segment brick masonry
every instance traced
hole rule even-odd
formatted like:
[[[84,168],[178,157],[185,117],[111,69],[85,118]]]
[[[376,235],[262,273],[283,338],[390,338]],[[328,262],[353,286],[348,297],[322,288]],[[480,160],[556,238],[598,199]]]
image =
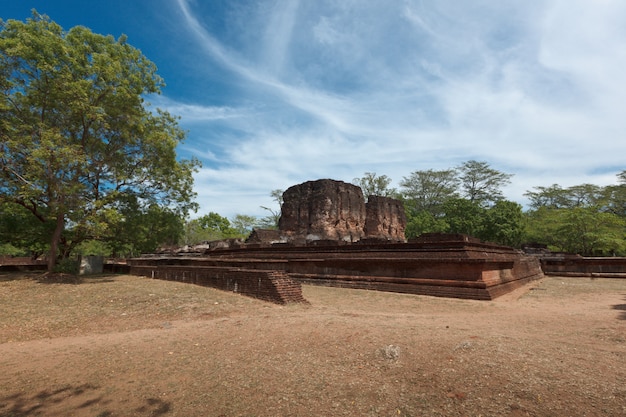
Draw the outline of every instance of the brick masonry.
[[[247,296],[278,304],[299,303],[307,303],[302,294],[301,284],[291,279],[284,271],[276,270],[263,270],[221,266],[191,265],[169,265],[162,262],[136,262],[131,261],[130,274],[159,279],[189,283],[237,293]]]
[[[203,270],[232,271],[230,278],[240,275],[248,277],[240,271],[249,271],[252,281],[259,274],[267,274],[272,271],[280,271],[293,281],[299,283],[459,298],[490,300],[509,292],[543,276],[538,259],[523,254],[511,248],[486,243],[460,235],[429,236],[422,240],[410,243],[336,244],[300,246],[290,245],[273,245],[265,247],[245,247],[216,251],[209,251],[202,256],[190,257],[185,256],[154,258],[149,257],[131,260],[131,273],[137,273],[142,265],[154,271],[179,269],[177,279],[181,280],[181,271]],[[212,286],[233,291],[232,284],[219,283]],[[255,292],[255,287],[251,284],[248,291]],[[184,275],[185,279],[194,279],[189,275]]]

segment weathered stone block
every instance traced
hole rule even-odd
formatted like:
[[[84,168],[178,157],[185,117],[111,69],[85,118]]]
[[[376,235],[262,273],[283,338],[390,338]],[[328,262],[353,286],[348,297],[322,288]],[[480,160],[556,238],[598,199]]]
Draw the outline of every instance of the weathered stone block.
[[[389,197],[377,196],[371,195],[368,199],[366,206],[366,220],[364,232],[367,239],[378,239],[397,242],[405,242],[406,217],[403,205],[401,201]]]
[[[333,240],[351,242],[359,241],[364,235],[364,231],[366,215],[364,198],[360,187],[345,182],[328,179],[310,181],[290,187],[283,194],[283,202],[279,224],[280,231],[291,240],[305,239],[306,241],[325,240]]]

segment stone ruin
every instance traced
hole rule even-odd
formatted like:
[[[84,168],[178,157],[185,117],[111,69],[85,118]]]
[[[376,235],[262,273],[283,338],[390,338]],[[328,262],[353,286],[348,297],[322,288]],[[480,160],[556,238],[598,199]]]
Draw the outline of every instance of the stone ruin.
[[[361,187],[344,182],[328,179],[314,180],[290,187],[283,194],[283,202],[278,228],[284,241],[302,244],[317,241],[334,241],[352,243],[364,240],[376,240],[394,242],[405,242],[406,218],[402,202],[393,198],[371,195],[366,203]]]
[[[205,285],[280,303],[302,302],[301,283],[435,296],[491,300],[543,276],[539,260],[512,248],[488,243],[463,235],[429,234],[407,243],[404,235],[406,220],[402,202],[386,197],[370,196],[366,204],[361,188],[355,185],[328,179],[304,182],[284,191],[278,230],[255,230],[246,242],[235,246],[211,247],[200,253],[146,256],[128,261],[132,274]]]

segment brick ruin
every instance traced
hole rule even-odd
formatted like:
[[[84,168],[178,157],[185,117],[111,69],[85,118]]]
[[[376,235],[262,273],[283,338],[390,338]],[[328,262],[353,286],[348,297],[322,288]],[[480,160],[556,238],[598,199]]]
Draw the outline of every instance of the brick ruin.
[[[401,201],[385,197],[370,196],[366,204],[359,186],[326,179],[307,182],[291,187],[284,193],[278,230],[255,230],[245,243],[238,242],[234,245],[211,245],[200,252],[150,256],[129,260],[130,270],[133,274],[205,285],[279,303],[304,302],[300,283],[446,297],[491,300],[543,276],[539,260],[511,248],[483,242],[465,235],[429,234],[407,243],[404,236],[406,219]]]
[[[406,218],[402,202],[388,197],[370,196],[366,203],[361,187],[344,182],[327,179],[310,181],[291,187],[284,192],[280,218],[278,226],[282,240],[299,244],[315,241],[337,241],[351,243],[371,239],[393,242],[405,242]]]
[[[246,268],[241,265],[233,267],[225,265],[209,265],[195,262],[191,259],[178,263],[166,258],[156,259],[145,258],[131,261],[130,273],[136,275],[159,279],[182,282],[209,287],[231,292],[239,293],[243,295],[279,304],[298,303],[307,303],[303,296],[300,283],[291,279],[285,271],[277,269],[263,270]]]

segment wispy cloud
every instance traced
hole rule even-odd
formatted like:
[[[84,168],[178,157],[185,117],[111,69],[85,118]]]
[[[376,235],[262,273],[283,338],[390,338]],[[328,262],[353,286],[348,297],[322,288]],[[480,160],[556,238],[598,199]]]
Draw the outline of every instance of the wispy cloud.
[[[469,159],[485,160],[498,169],[515,175],[506,197],[523,202],[523,193],[535,186],[556,183],[566,186],[587,182],[602,184],[615,182],[615,173],[625,168],[626,142],[621,137],[626,128],[623,104],[626,99],[626,4],[616,0],[599,2],[546,0],[539,3],[478,1],[470,3],[372,0],[357,2],[332,2],[264,1],[252,12],[248,8],[239,43],[229,43],[205,20],[194,2],[178,0],[184,26],[198,45],[197,59],[222,66],[237,82],[234,104],[224,107],[210,102],[181,104],[174,101],[163,102],[174,114],[181,114],[190,131],[189,149],[207,157],[207,163],[196,180],[204,211],[258,213],[258,206],[269,204],[269,191],[312,179],[328,177],[349,181],[367,171],[389,175],[396,183],[416,169],[449,168]]]

